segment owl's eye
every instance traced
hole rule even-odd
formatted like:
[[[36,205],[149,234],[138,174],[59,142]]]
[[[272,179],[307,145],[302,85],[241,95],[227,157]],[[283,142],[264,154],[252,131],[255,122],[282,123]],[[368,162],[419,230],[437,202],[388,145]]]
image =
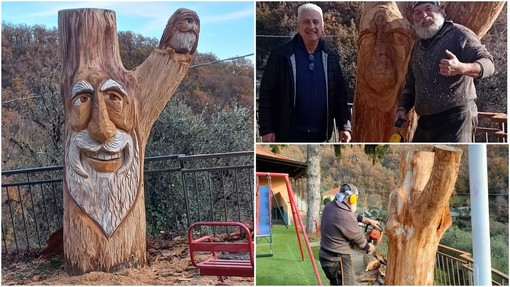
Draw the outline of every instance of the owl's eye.
[[[186,20],[188,24],[193,24],[193,19],[189,18],[186,19]]]

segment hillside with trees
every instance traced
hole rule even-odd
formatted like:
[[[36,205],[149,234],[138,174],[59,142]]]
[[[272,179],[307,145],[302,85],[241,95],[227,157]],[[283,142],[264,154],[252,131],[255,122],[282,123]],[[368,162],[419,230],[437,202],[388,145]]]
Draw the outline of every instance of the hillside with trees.
[[[57,29],[40,26],[14,25],[3,22],[2,27],[2,161],[3,170],[21,168],[58,165],[63,163],[63,131],[64,115],[63,106],[60,96],[60,52]],[[253,63],[245,58],[208,65],[201,65],[220,60],[214,54],[194,54],[193,61],[187,75],[155,124],[147,148],[147,156],[171,154],[196,154],[253,150]],[[152,50],[158,46],[159,40],[130,32],[118,32],[121,56],[126,69],[132,69],[145,60]]]

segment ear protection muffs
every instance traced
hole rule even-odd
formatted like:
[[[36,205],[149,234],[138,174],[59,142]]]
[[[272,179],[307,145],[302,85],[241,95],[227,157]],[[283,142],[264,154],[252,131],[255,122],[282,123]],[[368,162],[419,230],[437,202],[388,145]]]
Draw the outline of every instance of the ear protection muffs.
[[[345,184],[342,186],[345,186],[349,189],[345,189],[344,192],[349,199],[349,203],[352,204],[356,204],[359,196],[352,191],[356,188],[353,185],[349,184]]]

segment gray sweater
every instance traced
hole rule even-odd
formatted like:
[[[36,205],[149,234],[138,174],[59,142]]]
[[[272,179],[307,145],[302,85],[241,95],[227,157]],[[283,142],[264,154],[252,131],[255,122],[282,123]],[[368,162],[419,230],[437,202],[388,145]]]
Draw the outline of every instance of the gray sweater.
[[[434,38],[427,40],[420,40],[416,42],[413,48],[400,105],[408,111],[414,106],[418,115],[431,115],[446,111],[452,108],[464,105],[477,97],[473,77],[459,75],[450,77],[442,76],[439,72],[439,64],[442,59],[447,59],[445,49],[455,54],[459,61],[465,63],[478,63],[481,67],[480,78],[488,77],[494,73],[493,57],[472,31],[461,25],[446,21],[443,27]]]
[[[368,250],[368,243],[363,233],[358,225],[358,215],[350,211],[346,205],[342,204],[341,208],[334,200],[327,204],[323,211],[321,222],[321,239],[320,243],[322,248],[334,253],[349,254],[353,253],[353,245],[361,249]],[[324,252],[320,252],[319,255],[326,258],[329,257]]]

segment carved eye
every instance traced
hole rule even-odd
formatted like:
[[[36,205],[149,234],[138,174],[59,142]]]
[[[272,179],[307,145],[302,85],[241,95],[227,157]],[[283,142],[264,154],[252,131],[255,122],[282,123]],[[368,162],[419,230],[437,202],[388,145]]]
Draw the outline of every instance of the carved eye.
[[[90,101],[90,96],[86,94],[81,94],[76,96],[73,101],[73,105],[78,106],[79,106]]]
[[[118,102],[122,101],[122,96],[115,92],[111,91],[110,91],[106,93],[105,98],[105,99],[109,101]]]

